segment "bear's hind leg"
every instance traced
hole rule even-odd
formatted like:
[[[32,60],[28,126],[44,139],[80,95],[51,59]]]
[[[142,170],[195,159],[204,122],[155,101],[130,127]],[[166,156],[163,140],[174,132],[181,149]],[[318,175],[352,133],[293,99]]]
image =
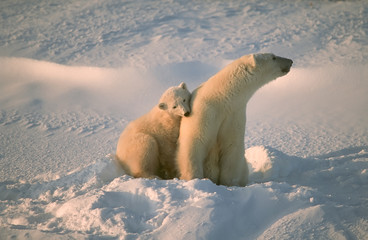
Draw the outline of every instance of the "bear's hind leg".
[[[154,178],[158,178],[160,168],[159,161],[159,150],[158,145],[155,139],[151,136],[147,134],[139,133],[132,139],[131,146],[134,146],[134,149],[130,149],[131,155],[130,153],[131,159],[129,159],[129,164],[130,172],[133,177]]]

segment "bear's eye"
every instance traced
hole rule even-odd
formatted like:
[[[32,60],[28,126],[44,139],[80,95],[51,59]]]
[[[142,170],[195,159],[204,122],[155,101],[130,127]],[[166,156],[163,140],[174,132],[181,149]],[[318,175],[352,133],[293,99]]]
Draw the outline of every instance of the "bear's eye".
[[[186,102],[186,99],[183,99],[183,102]]]
[[[176,109],[177,108],[176,104],[174,107],[173,105],[173,109]]]
[[[276,60],[276,56],[272,56],[274,57],[271,59]]]

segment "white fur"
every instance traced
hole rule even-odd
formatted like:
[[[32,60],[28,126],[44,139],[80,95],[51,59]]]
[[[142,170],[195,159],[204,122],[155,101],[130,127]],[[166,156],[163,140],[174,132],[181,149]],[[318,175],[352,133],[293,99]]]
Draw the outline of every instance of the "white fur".
[[[117,159],[128,174],[135,177],[144,177],[151,178],[158,177],[164,179],[168,179],[177,177],[177,168],[175,162],[175,154],[177,147],[177,142],[181,118],[189,114],[190,110],[189,104],[190,100],[190,94],[184,82],[179,85],[180,86],[168,88],[161,97],[159,104],[146,114],[130,123],[122,133],[118,142],[116,154]]]
[[[191,101],[191,107],[192,111],[190,117],[183,119],[181,124],[177,157],[177,162],[181,179],[189,180],[196,178],[210,178],[214,183],[231,186],[245,186],[248,181],[248,169],[246,161],[244,157],[244,140],[246,117],[246,107],[247,103],[253,94],[261,87],[272,80],[284,75],[289,71],[292,61],[288,59],[277,57],[272,54],[256,54],[244,56],[234,61],[193,91]]]

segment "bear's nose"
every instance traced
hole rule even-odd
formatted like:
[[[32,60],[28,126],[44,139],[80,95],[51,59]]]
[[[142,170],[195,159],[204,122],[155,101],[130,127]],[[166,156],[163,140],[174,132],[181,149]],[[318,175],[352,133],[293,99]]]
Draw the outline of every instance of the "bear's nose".
[[[291,67],[293,63],[294,62],[290,59],[284,58],[282,58],[284,67],[283,66],[281,70],[283,73],[287,73],[289,72]]]
[[[187,112],[183,114],[185,115],[183,116],[188,117],[190,113],[190,112]]]

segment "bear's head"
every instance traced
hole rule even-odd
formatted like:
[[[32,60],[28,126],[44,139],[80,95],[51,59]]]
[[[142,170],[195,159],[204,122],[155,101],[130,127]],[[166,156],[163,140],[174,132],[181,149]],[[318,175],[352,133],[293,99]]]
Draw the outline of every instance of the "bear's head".
[[[187,88],[186,83],[182,83],[177,86],[171,87],[164,92],[160,99],[160,101],[158,105],[159,109],[167,111],[170,115],[174,117],[176,116],[181,117],[185,116],[185,117],[189,116],[191,110],[190,107],[190,102],[191,94]]]
[[[259,53],[255,54],[247,55],[242,57],[248,72],[252,75],[256,75],[255,76],[256,81],[262,80],[262,83],[259,83],[262,85],[268,82],[277,78],[285,75],[289,72],[293,62],[291,59],[289,59],[277,56],[271,53]]]

